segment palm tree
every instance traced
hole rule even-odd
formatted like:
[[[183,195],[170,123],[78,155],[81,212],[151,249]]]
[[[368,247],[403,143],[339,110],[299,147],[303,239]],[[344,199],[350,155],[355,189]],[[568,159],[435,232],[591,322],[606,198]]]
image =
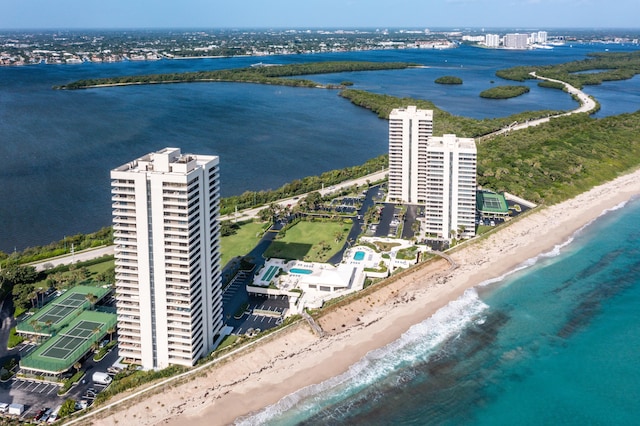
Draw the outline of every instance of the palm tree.
[[[75,363],[74,364],[73,366],[77,373],[78,372],[79,372],[81,368],[81,366],[82,366],[80,362],[79,361]]]
[[[34,319],[29,322],[29,323],[32,327],[34,331],[36,334],[36,340],[39,340],[40,338],[39,333],[42,327],[40,323],[36,320]]]
[[[35,291],[31,291],[33,292],[29,293],[29,298],[31,302],[32,306],[32,308],[34,308],[36,307],[36,303],[34,303],[34,299],[37,299],[38,297],[38,293]]]
[[[116,328],[114,324],[107,329],[107,333],[109,333],[109,341],[112,341],[113,337],[114,332],[115,334]]]
[[[89,302],[91,306],[92,309],[97,300],[97,296],[91,293],[87,293],[85,296],[85,297]]]

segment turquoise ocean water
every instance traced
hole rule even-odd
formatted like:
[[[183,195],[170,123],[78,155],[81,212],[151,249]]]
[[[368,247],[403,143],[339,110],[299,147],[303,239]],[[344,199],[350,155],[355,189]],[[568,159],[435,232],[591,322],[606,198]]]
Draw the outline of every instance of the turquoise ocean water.
[[[548,252],[526,262],[513,272],[469,291],[425,321],[414,326],[394,343],[370,353],[342,375],[287,396],[277,404],[238,422],[242,424],[295,425],[432,425],[625,425],[638,424],[640,417],[640,220],[640,200],[635,200],[608,212],[575,234],[570,240]]]

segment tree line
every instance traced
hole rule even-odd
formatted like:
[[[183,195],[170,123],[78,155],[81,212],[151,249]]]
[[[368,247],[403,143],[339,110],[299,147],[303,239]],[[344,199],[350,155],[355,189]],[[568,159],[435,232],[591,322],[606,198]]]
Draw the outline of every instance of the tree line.
[[[544,110],[520,113],[501,118],[487,119],[475,119],[453,115],[435,106],[432,102],[419,99],[394,97],[389,95],[383,95],[355,89],[345,89],[340,92],[340,96],[348,99],[356,105],[370,110],[375,113],[381,118],[388,119],[390,112],[395,108],[404,108],[410,105],[414,105],[421,109],[428,109],[433,110],[433,135],[454,134],[461,137],[479,137],[501,129],[516,121],[521,122],[532,120],[562,113],[563,111]]]
[[[286,198],[302,194],[319,190],[323,187],[328,187],[346,181],[362,177],[366,175],[386,168],[388,164],[388,155],[382,155],[366,161],[364,164],[325,172],[318,176],[309,176],[289,182],[275,190],[251,191],[246,191],[240,195],[227,197],[221,199],[220,210],[221,215],[225,215],[233,213],[236,208],[240,210],[267,204]]]
[[[515,81],[522,81],[535,78],[529,74],[535,71],[537,75],[566,82],[577,88],[581,88],[587,85],[597,85],[605,81],[627,80],[640,73],[640,51],[634,52],[603,52],[590,54],[587,59],[568,62],[562,64],[542,66],[519,66],[497,71],[496,75],[502,78]]]
[[[337,88],[343,86],[337,85],[328,85],[323,86],[311,80],[284,78],[305,75],[345,72],[402,69],[417,65],[403,62],[375,62],[353,61],[333,61],[331,62],[315,62],[299,64],[264,66],[256,66],[234,69],[177,73],[172,73],[114,77],[79,80],[68,84],[54,87],[56,89],[65,89],[70,90],[104,86],[123,85],[175,83],[200,82],[236,82],[266,84],[300,87],[316,87]]]

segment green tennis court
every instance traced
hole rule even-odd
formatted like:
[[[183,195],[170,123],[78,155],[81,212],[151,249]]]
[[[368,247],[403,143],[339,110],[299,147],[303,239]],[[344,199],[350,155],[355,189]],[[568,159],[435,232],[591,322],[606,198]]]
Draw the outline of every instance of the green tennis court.
[[[60,330],[58,334],[48,340],[34,351],[20,360],[20,367],[28,370],[58,373],[68,370],[73,364],[84,356],[91,349],[92,345],[104,337],[110,328],[115,327],[118,318],[115,314],[92,311],[84,311]]]
[[[67,358],[78,348],[87,341],[85,339],[78,337],[61,336],[57,341],[55,345],[50,347],[39,355],[42,357],[46,357],[63,360]]]
[[[39,317],[38,321],[45,323],[57,324],[72,312],[76,309],[71,307],[60,306],[54,305],[45,313]]]
[[[98,329],[104,326],[104,323],[92,321],[83,320],[78,323],[68,330],[64,330],[61,335],[69,337],[78,337],[86,339],[94,333]]]
[[[79,307],[83,305],[88,302],[87,295],[82,293],[72,292],[65,299],[61,299],[53,302],[55,305],[59,306],[75,308]]]
[[[507,202],[504,195],[485,191],[478,191],[476,199],[476,207],[479,212],[485,215],[497,214],[502,215],[508,214],[509,211]]]
[[[20,323],[17,327],[17,332],[27,334],[36,334],[42,336],[53,335],[58,330],[68,324],[85,310],[100,300],[109,293],[110,289],[103,287],[84,286],[80,285],[70,289],[46,305],[38,312],[27,320]]]

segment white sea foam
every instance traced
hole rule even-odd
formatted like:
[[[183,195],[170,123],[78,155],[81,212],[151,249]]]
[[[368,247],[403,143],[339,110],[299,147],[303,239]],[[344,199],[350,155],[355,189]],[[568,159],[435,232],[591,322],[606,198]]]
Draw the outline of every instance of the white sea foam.
[[[438,345],[459,333],[470,323],[482,324],[485,320],[481,313],[489,307],[479,299],[476,290],[472,288],[467,290],[460,298],[451,302],[426,320],[413,326],[397,340],[381,348],[373,350],[352,366],[344,374],[334,377],[319,384],[308,386],[283,398],[279,402],[253,414],[237,420],[235,425],[263,425],[274,421],[279,424],[295,424],[306,416],[311,416],[333,402],[342,401],[359,390],[382,380],[397,371],[399,367],[423,360],[438,349]],[[566,240],[556,245],[550,250],[528,259],[513,269],[498,277],[482,282],[478,286],[484,286],[503,281],[511,275],[535,265],[541,260],[559,256],[565,248],[573,244],[577,236],[600,218],[627,205],[626,201],[606,210],[595,219],[581,227]],[[410,377],[398,377],[397,380],[410,379]],[[369,395],[371,399],[376,395]]]
[[[283,398],[279,402],[251,415],[236,420],[236,425],[248,425],[265,424],[278,418],[278,423],[288,423],[283,417],[284,413],[293,418],[302,414],[312,415],[334,401],[341,400],[358,391],[384,379],[401,367],[422,361],[437,350],[439,344],[460,333],[465,326],[473,322],[482,321],[482,313],[489,307],[480,300],[475,289],[469,289],[459,298],[451,302],[426,320],[413,326],[397,340],[381,348],[372,350],[344,373],[318,384],[308,386]]]

